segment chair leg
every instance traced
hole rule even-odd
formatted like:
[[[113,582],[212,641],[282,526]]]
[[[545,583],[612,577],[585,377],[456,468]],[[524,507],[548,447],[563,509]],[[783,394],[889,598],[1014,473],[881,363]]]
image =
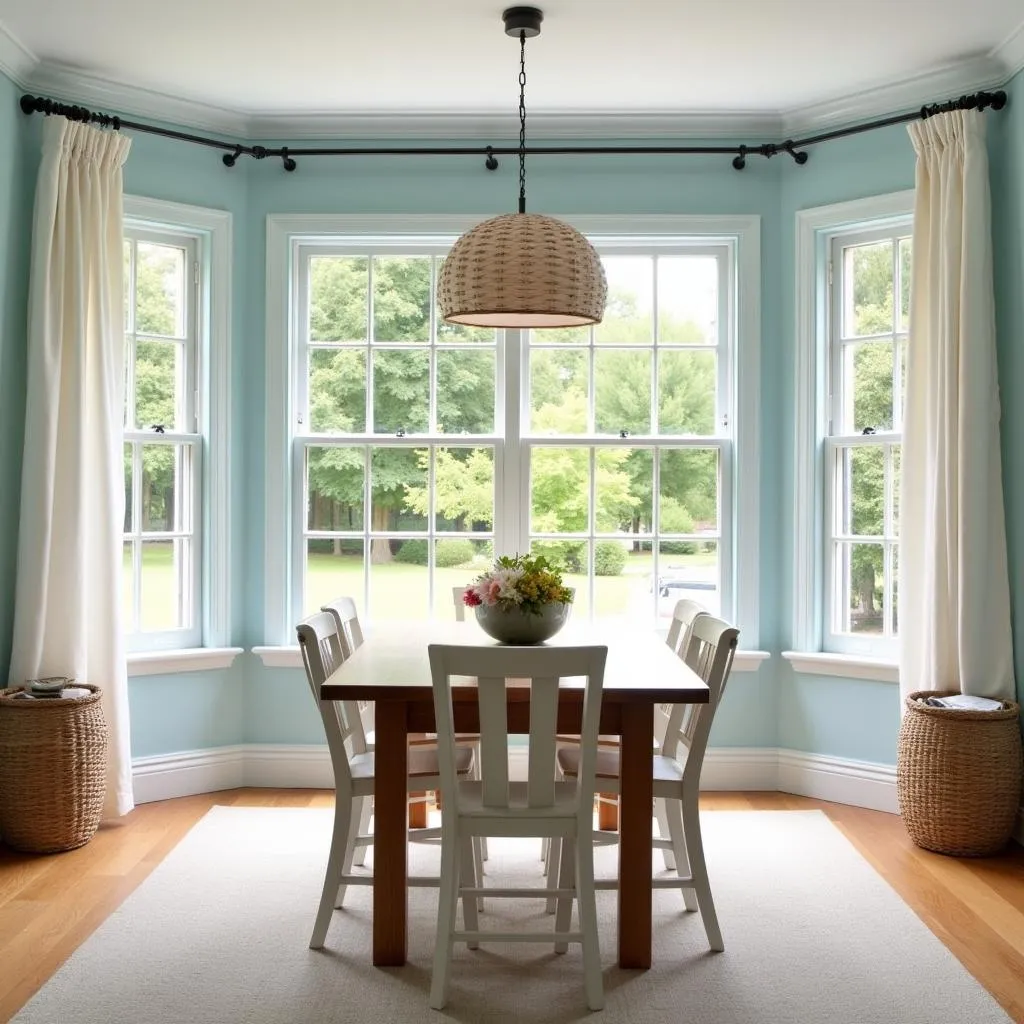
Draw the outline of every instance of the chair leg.
[[[478,850],[473,838],[467,834],[460,839],[459,862],[459,886],[475,887],[479,884],[476,866],[477,862],[476,857]],[[478,899],[471,896],[464,896],[462,901],[463,905],[463,918],[467,932],[479,930],[479,924],[477,915],[478,907]],[[467,942],[468,948],[473,949],[479,948],[479,943],[473,940]]]
[[[668,828],[672,842],[677,874],[681,877],[692,876],[692,868],[687,850],[686,835],[683,819],[682,802],[673,800],[671,807],[665,806],[665,811],[668,821]],[[698,907],[698,902],[693,888],[687,887],[682,890],[685,909],[689,912],[697,911]],[[661,801],[663,805],[667,805],[669,801]]]
[[[368,835],[372,810],[372,798],[366,797],[359,800],[360,809],[359,813],[358,832],[359,835]],[[353,863],[357,866],[364,866],[368,846],[361,846],[356,848]]]
[[[685,795],[682,804],[682,821],[691,874],[693,876],[697,902],[700,910],[710,947],[714,951],[724,951],[724,945],[712,897],[703,849],[699,815],[698,795],[695,793]]]
[[[447,1001],[456,917],[456,908],[459,892],[459,875],[458,836],[452,828],[443,832],[437,927],[429,1005],[434,1009],[442,1009]]]
[[[603,1009],[604,1004],[595,891],[593,855],[594,845],[590,837],[585,834],[575,843],[576,879],[576,895],[582,940],[586,1002],[589,1009],[595,1011]]]
[[[331,843],[320,902],[309,945],[313,949],[319,949],[323,946],[336,904],[336,896],[339,892],[339,878],[345,871],[344,863],[349,849],[349,838],[351,830],[352,808],[351,797],[336,796],[334,821]]]
[[[481,886],[484,872],[483,863],[484,858],[485,840],[481,837],[473,837],[471,841],[471,849],[475,875],[475,885]],[[478,911],[484,912],[484,900],[482,896],[477,898],[476,905]]]
[[[668,821],[666,802],[663,798],[655,798],[655,815],[658,825],[658,834],[661,839],[671,839]],[[662,850],[665,869],[671,871],[676,869],[676,859],[673,850],[666,848]]]
[[[545,839],[548,844],[548,856],[545,870],[547,888],[554,889],[558,887],[560,858],[562,853],[562,840],[555,838]],[[546,914],[553,915],[556,911],[556,900],[553,896],[546,899],[545,910]]]
[[[571,889],[575,888],[576,839],[567,837],[560,840],[559,844],[561,848],[560,865],[558,879],[558,888],[563,889]],[[556,940],[554,949],[556,953],[566,953],[568,946],[567,942],[557,940],[558,933],[570,931],[571,926],[572,906],[573,900],[572,896],[558,896],[557,901],[555,928]]]

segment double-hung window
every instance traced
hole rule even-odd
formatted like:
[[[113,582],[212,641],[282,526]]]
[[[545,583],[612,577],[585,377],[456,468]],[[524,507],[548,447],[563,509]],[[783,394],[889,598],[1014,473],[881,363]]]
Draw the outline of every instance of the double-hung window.
[[[126,345],[125,355],[124,459],[125,509],[122,594],[125,627],[130,648],[191,647],[201,644],[200,572],[201,472],[202,446],[197,407],[197,374],[199,343],[199,267],[196,238],[183,234],[135,225],[125,230],[124,251]]]
[[[268,230],[268,368],[267,598],[270,635],[288,635],[289,625],[340,594],[350,595],[368,620],[453,617],[453,591],[487,567],[496,555],[533,551],[558,564],[575,593],[574,617],[666,626],[678,598],[691,597],[726,617],[748,616],[750,644],[756,644],[757,402],[757,225],[743,221],[745,262],[740,260],[740,239],[727,231],[671,234],[661,222],[652,232],[588,233],[601,256],[610,285],[606,317],[596,327],[550,330],[485,329],[445,324],[435,301],[438,272],[459,231],[444,232],[440,218],[410,218],[410,226],[430,223],[422,234],[397,231],[401,218],[389,218],[387,230],[331,231],[329,218],[272,218]],[[741,321],[747,327],[748,407],[743,410],[745,472],[737,465],[737,348]],[[736,552],[740,534],[749,548],[741,572]],[[744,517],[739,514],[736,492],[747,485]],[[749,295],[740,303],[740,264]],[[273,424],[287,429],[277,447]]]
[[[837,233],[828,239],[828,360],[827,433],[824,448],[824,645],[827,650],[895,657],[898,631],[898,507],[902,420],[909,310],[911,251],[910,223],[898,223]]]

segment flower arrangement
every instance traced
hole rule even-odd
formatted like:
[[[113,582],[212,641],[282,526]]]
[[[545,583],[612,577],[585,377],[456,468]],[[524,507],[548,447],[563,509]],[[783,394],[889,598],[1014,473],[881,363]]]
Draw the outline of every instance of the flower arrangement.
[[[542,556],[516,555],[498,557],[493,568],[477,577],[464,591],[463,601],[468,607],[496,606],[505,611],[516,609],[540,616],[545,606],[558,603],[569,604],[573,598],[573,591],[563,584],[561,573]]]

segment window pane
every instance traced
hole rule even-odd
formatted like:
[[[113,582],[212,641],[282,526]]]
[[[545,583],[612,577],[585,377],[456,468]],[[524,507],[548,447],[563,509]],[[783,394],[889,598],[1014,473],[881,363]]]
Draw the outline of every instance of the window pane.
[[[317,531],[336,530],[345,531],[362,530],[364,525],[364,477],[365,449],[361,447],[323,446],[310,446],[306,448],[307,497],[307,529]]]
[[[596,531],[606,533],[649,534],[652,523],[653,454],[651,449],[598,448],[595,455],[596,469]]]
[[[400,431],[407,433],[425,433],[429,428],[430,359],[427,351],[405,351],[385,350],[373,352],[373,376],[374,432],[394,434]]]
[[[676,603],[682,599],[694,600],[702,605],[713,615],[720,615],[719,552],[717,543],[706,541],[664,541],[659,544],[657,583],[657,615],[659,623],[663,625],[672,617]]]
[[[375,257],[373,261],[373,306],[374,342],[426,342],[430,340],[431,278],[431,257]]]
[[[135,425],[139,430],[159,425],[171,430],[182,429],[178,414],[181,408],[183,350],[180,344],[174,342],[138,341],[135,347]]]
[[[900,487],[901,483],[901,445],[893,445],[890,447],[891,457],[890,471],[892,478],[891,490],[893,506],[892,515],[892,528],[894,537],[899,535]]]
[[[373,542],[390,544],[395,553],[391,561],[383,562],[372,558],[369,569],[370,583],[370,618],[375,621],[411,620],[426,620],[429,616],[429,577],[427,563],[427,540],[395,541]]]
[[[658,258],[658,343],[697,343],[718,344],[718,261],[715,257],[695,256],[671,256]]]
[[[366,427],[366,355],[364,350],[312,349],[309,354],[309,371],[308,394],[310,429],[317,433],[363,433]]]
[[[651,389],[652,351],[596,351],[594,358],[595,372],[595,429],[598,434],[648,434],[651,430]]]
[[[179,505],[181,498],[176,492],[176,486],[181,474],[182,446],[166,444],[143,444],[142,449],[142,475],[141,512],[142,520],[140,527],[143,532],[163,532],[187,529],[183,508]]]
[[[843,543],[836,544],[836,568],[835,577],[839,601],[837,609],[838,620],[835,624],[835,631],[842,633],[883,634],[883,618],[884,566],[883,545],[879,543]]]
[[[123,446],[124,480],[125,492],[124,532],[130,532],[133,528],[133,445],[126,442]]]
[[[649,345],[653,343],[653,258],[645,256],[631,257],[606,257],[602,259],[608,283],[608,296],[603,321],[594,327],[594,341],[598,343]]]
[[[529,332],[529,344],[534,345],[561,344],[586,345],[590,343],[592,329],[588,326],[580,326],[565,328],[531,328]]]
[[[309,340],[316,342],[361,342],[367,339],[368,280],[368,259],[364,257],[325,256],[311,258],[309,262]]]
[[[717,358],[715,352],[675,351],[661,351],[658,355],[659,433],[666,435],[689,435],[708,436],[714,433],[717,382],[716,377]]]
[[[565,434],[584,433],[587,429],[587,408],[589,384],[588,352],[584,351],[533,350],[530,355],[531,376],[530,385],[531,430],[539,434]]]
[[[376,448],[371,451],[371,500],[372,518],[371,527],[374,532],[393,531],[426,531],[427,523],[425,501],[428,477],[429,453],[428,449],[398,448]],[[370,561],[375,563],[390,561],[387,541],[374,538]]]
[[[532,509],[531,530],[535,533],[585,532],[589,529],[590,483],[590,450],[585,448],[536,447],[532,449],[530,460],[531,505]]]
[[[844,463],[847,475],[842,485],[844,514],[840,531],[851,535],[880,537],[884,535],[885,513],[884,503],[885,499],[884,456],[882,445],[874,446],[861,446],[845,450]]]
[[[912,269],[912,240],[908,238],[901,238],[898,243],[900,283],[899,283],[900,311],[898,329],[901,333],[906,333],[909,329],[909,321]]]
[[[179,338],[185,334],[185,251],[181,248],[149,242],[140,241],[137,245],[136,276],[136,314],[135,329],[137,333]]]
[[[146,631],[153,631],[181,628],[189,624],[185,620],[185,595],[191,591],[191,542],[185,539],[146,541],[141,544],[142,558],[141,600],[141,628]]]
[[[489,448],[438,448],[435,452],[434,483],[435,495],[436,529],[445,532],[492,531],[494,524],[494,449]],[[426,509],[426,489],[407,498],[418,508]]]
[[[121,588],[123,622],[122,627],[125,632],[132,632],[136,630],[134,602],[134,566],[133,561],[134,543],[126,540],[123,545]]]
[[[534,556],[543,556],[562,573],[564,585],[574,590],[570,621],[574,620],[582,622],[587,621],[590,613],[589,573],[590,546],[587,541],[578,539],[570,540],[531,540],[530,553]]]
[[[433,614],[436,619],[446,621],[456,621],[456,605],[466,621],[472,621],[475,617],[474,610],[464,605],[460,596],[457,603],[453,594],[455,587],[461,592],[474,578],[493,564],[493,542],[489,540],[473,540],[458,538],[447,538],[437,541],[435,547],[435,565]]]
[[[482,351],[442,351],[437,351],[437,424],[439,432],[451,434],[464,433],[492,433],[494,429],[495,405],[495,374],[496,354],[494,350]]]
[[[598,540],[595,545],[595,574],[594,585],[595,617],[603,621],[610,619],[633,625],[650,627],[653,620],[655,596],[652,585],[653,554],[650,541],[618,541]]]
[[[843,248],[843,334],[847,337],[859,337],[893,332],[893,243],[887,240],[882,242]]]
[[[698,534],[718,531],[718,449],[689,449],[662,449],[659,453],[660,472],[659,495],[659,534]]]
[[[868,428],[878,431],[887,431],[893,429],[893,360],[894,350],[892,342],[866,342],[844,346],[844,378],[848,391],[844,398],[846,422],[843,427],[859,434]]]
[[[306,558],[303,615],[309,615],[321,609],[322,605],[340,596],[349,596],[354,600],[361,617],[365,618],[363,603],[363,564],[364,542],[358,539],[335,538],[331,539],[309,539],[306,544]]]

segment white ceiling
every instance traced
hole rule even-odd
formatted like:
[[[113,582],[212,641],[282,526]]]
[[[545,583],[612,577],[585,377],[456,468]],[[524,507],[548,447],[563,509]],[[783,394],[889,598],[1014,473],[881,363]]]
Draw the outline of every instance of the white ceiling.
[[[0,65],[27,88],[125,112],[161,115],[208,127],[272,130],[298,125],[304,132],[376,130],[389,124],[466,132],[510,121],[517,105],[518,42],[503,35],[501,4],[469,0],[289,0],[102,0],[0,0]],[[967,88],[995,86],[1024,64],[1024,8],[1018,0],[546,0],[541,37],[527,42],[527,107],[532,124],[574,129],[576,134],[632,134],[674,127],[673,118],[700,127],[702,114],[711,134],[748,124],[809,125],[946,98]]]

